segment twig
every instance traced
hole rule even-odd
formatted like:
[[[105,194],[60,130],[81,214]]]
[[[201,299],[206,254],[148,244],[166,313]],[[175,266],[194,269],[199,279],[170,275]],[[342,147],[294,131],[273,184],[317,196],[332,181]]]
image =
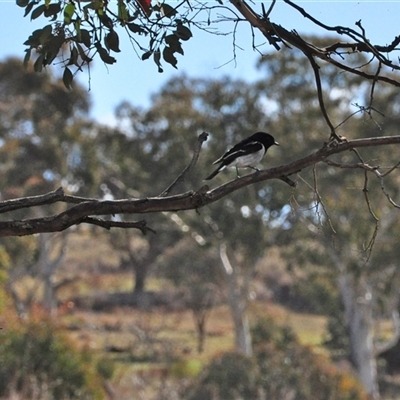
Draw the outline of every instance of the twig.
[[[331,27],[322,23],[307,13],[300,7],[289,0],[284,0],[285,3],[296,9],[313,22],[324,29],[330,31],[334,31],[341,35],[346,35],[354,41],[353,43],[345,43],[339,42],[324,48],[320,48],[305,41],[293,30],[289,31],[280,25],[275,24],[254,12],[248,4],[243,0],[230,0],[230,2],[243,16],[252,26],[260,30],[273,46],[278,40],[284,42],[288,47],[292,46],[297,48],[307,55],[321,59],[344,71],[357,75],[369,80],[385,82],[396,87],[400,87],[400,82],[385,75],[376,76],[376,74],[370,74],[353,67],[337,61],[332,55],[337,54],[339,49],[350,49],[354,52],[366,52],[371,53],[384,65],[392,69],[400,70],[400,66],[392,63],[381,53],[394,51],[400,42],[400,36],[395,38],[390,46],[374,46],[367,41],[361,34],[352,29],[340,26]]]
[[[367,257],[366,262],[368,262],[371,256],[373,247],[378,233],[379,227],[379,219],[374,212],[372,208],[371,203],[369,196],[368,181],[368,171],[364,169],[364,184],[363,191],[366,203],[370,214],[373,218],[375,222],[375,226],[374,231],[370,240],[368,244],[365,249],[367,253]]]
[[[400,209],[400,205],[395,202],[387,191],[384,185],[384,177],[392,172],[399,167],[400,161],[397,163],[386,172],[381,174],[379,171],[380,166],[370,166],[369,164],[362,162],[354,164],[344,164],[336,162],[329,160],[324,160],[322,161],[328,165],[344,169],[362,169],[373,173],[377,176],[380,181],[381,189],[384,194],[387,198],[391,205],[396,208]]]
[[[332,123],[331,122],[325,107],[323,96],[322,87],[319,71],[319,67],[311,54],[305,53],[306,56],[309,60],[311,65],[314,72],[317,90],[318,99],[321,111],[327,123],[330,130],[330,135],[331,139],[335,139],[339,141],[343,140],[338,136]]]
[[[132,228],[139,229],[145,236],[149,232],[156,234],[156,231],[148,227],[145,220],[137,221],[117,221],[101,219],[101,218],[86,217],[81,220],[80,224],[81,223],[86,223],[99,226],[108,230],[109,230],[113,227],[126,229],[128,228]]]
[[[189,164],[173,182],[158,196],[160,197],[164,197],[168,195],[172,190],[173,188],[179,184],[184,181],[186,174],[194,167],[198,160],[200,153],[202,145],[208,138],[209,133],[205,132],[202,132],[199,136],[196,144],[191,162]]]
[[[336,230],[334,229],[332,221],[330,217],[330,215],[326,207],[318,190],[317,177],[315,165],[314,164],[313,173],[313,178],[314,182],[313,186],[306,181],[305,179],[300,176],[300,178],[314,193],[316,197],[316,208],[319,222],[322,226],[321,221],[321,219],[318,210],[318,205],[321,205],[322,208],[324,213],[325,214],[330,227],[333,233],[336,234]]]

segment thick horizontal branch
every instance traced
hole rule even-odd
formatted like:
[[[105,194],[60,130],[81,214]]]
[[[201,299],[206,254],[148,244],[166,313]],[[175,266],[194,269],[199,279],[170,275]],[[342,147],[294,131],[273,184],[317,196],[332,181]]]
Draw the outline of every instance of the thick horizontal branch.
[[[400,144],[400,136],[390,136],[386,137],[380,137],[359,139],[338,143],[333,141],[331,146],[325,146],[319,150],[303,158],[282,166],[254,173],[233,181],[231,181],[218,187],[207,193],[215,201],[243,187],[259,182],[291,175],[318,163],[326,160],[329,156],[356,148],[373,147],[394,144]]]
[[[86,199],[79,197],[65,195],[62,189],[40,196],[11,200],[0,203],[0,209],[15,209],[63,202],[68,204],[77,203],[65,211],[58,214],[42,218],[29,219],[21,221],[0,221],[0,237],[29,235],[37,233],[61,231],[78,224],[85,223],[96,224],[105,227],[129,227],[124,223],[91,218],[94,216],[124,214],[141,214],[171,211],[194,210],[217,201],[222,198],[244,187],[258,182],[284,178],[325,160],[329,156],[356,148],[381,146],[395,144],[400,144],[400,136],[390,136],[352,140],[339,143],[334,142],[307,156],[285,165],[253,173],[231,181],[210,190],[208,186],[204,186],[197,191],[191,191],[174,196],[152,197],[139,199],[105,200]],[[142,230],[149,230],[142,221],[130,223],[130,227],[138,228]]]
[[[66,195],[62,188],[59,188],[43,195],[41,195],[7,200],[0,202],[0,214],[9,212],[21,209],[26,208],[43,205],[53,204],[57,202],[62,202],[66,203],[77,204],[81,203],[85,201],[94,201],[97,199],[82,198],[82,197]]]

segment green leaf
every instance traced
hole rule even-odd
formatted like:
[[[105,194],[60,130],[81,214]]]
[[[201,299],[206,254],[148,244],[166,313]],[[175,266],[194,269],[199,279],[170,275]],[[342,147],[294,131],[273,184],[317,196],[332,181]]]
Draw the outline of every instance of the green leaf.
[[[91,37],[90,32],[84,29],[80,29],[80,31],[78,35],[77,40],[82,43],[88,48],[91,46]]]
[[[106,49],[102,47],[100,43],[96,41],[95,46],[96,48],[102,61],[107,64],[112,64],[116,62],[116,60],[114,57],[110,56]]]
[[[45,10],[45,5],[41,5],[39,6],[33,10],[31,16],[31,20],[33,20],[39,17]]]
[[[34,64],[34,71],[37,72],[41,72],[43,68],[44,55],[40,55],[37,59]]]
[[[43,29],[38,29],[33,32],[23,44],[26,45],[33,47],[36,47],[43,43],[40,42],[43,31]]]
[[[177,60],[173,53],[174,53],[172,49],[171,48],[166,46],[163,51],[163,57],[166,62],[170,64],[175,68],[178,68],[176,67],[177,63]]]
[[[71,20],[75,11],[75,5],[71,3],[69,3],[64,9],[64,21],[66,24],[70,24],[71,22]]]
[[[50,25],[46,25],[41,31],[39,38],[40,44],[45,44],[48,39],[49,39],[52,34],[52,26]]]
[[[23,8],[27,6],[29,4],[29,0],[16,0],[16,4],[20,7],[24,7]]]
[[[190,29],[185,26],[181,25],[183,24],[178,24],[175,33],[180,39],[185,41],[189,40],[190,37],[192,37],[192,33],[191,33]]]
[[[46,8],[44,12],[44,16],[47,17],[54,16],[54,18],[56,18],[58,13],[61,11],[61,7],[60,3],[55,3],[51,4],[47,7]]]
[[[88,5],[84,6],[84,10],[90,9],[97,10],[101,9],[104,5],[103,1],[101,0],[92,0]]]
[[[142,60],[147,60],[153,53],[154,52],[150,50],[150,51],[145,52],[142,56]]]
[[[33,7],[33,6],[37,4],[38,3],[34,0],[35,1],[31,1],[28,5],[25,10],[24,17],[25,17],[29,14]]]
[[[25,51],[26,53],[24,57],[23,64],[26,69],[27,67],[30,59],[31,53],[31,49],[26,49]]]
[[[129,19],[129,14],[125,4],[123,0],[118,0],[118,16],[119,20],[123,22],[127,22]]]
[[[71,90],[72,89],[73,75],[71,71],[68,67],[65,67],[65,69],[63,75],[63,82],[65,87],[69,90]]]
[[[174,34],[173,34],[165,37],[164,39],[166,43],[171,49],[174,53],[176,52],[181,54],[183,55],[184,53],[180,42],[178,37]]]
[[[46,52],[46,56],[44,60],[43,65],[50,65],[56,57],[58,53],[59,49],[60,48],[52,48],[50,51]]]
[[[166,18],[171,18],[177,14],[177,11],[172,7],[168,4],[162,4],[160,8],[161,10],[162,15],[168,17]]]
[[[134,33],[142,34],[147,34],[146,30],[145,30],[139,25],[135,23],[130,23],[126,25],[130,31]]]
[[[105,40],[105,44],[108,49],[113,51],[116,52],[120,52],[119,45],[119,38],[117,33],[113,30],[112,30],[106,35]]]
[[[105,14],[104,14],[102,9],[98,9],[97,11],[100,22],[105,26],[111,30],[112,28],[113,30],[113,22],[111,18]]]
[[[75,65],[79,67],[78,60],[78,54],[79,56],[78,49],[75,47],[73,47],[70,53],[70,57],[69,60],[68,65]]]
[[[158,50],[153,53],[153,59],[156,64],[158,67],[158,72],[160,73],[164,72],[163,71],[161,64],[161,54],[159,50]]]
[[[86,63],[90,63],[92,60],[85,52],[80,44],[76,42],[76,45],[80,56],[82,60]]]

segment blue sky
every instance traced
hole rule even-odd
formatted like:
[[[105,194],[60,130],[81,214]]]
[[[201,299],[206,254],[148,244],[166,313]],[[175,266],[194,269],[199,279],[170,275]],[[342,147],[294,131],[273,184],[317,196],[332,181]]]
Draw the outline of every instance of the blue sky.
[[[228,62],[233,59],[232,36],[217,36],[193,30],[194,37],[184,44],[185,56],[178,56],[178,71],[166,64],[163,73],[159,74],[152,60],[140,61],[127,39],[121,34],[121,53],[113,54],[117,59],[117,63],[107,67],[97,59],[91,71],[90,94],[93,102],[92,115],[101,122],[112,121],[113,110],[121,101],[126,100],[137,106],[148,106],[151,94],[156,92],[168,79],[183,72],[194,77],[217,77],[225,75],[244,78],[250,81],[260,77],[255,67],[256,62],[260,55],[251,49],[252,38],[248,26],[244,23],[239,26],[235,41],[243,50],[237,49],[236,62]],[[400,1],[324,1],[319,1],[297,1],[297,3],[315,17],[327,24],[355,27],[355,22],[361,19],[368,36],[372,43],[385,45],[390,42],[395,36],[400,34]],[[23,18],[23,9],[16,6],[14,1],[0,0],[0,36],[2,40],[0,51],[0,61],[9,56],[24,56],[24,48],[23,43],[32,31],[47,22],[40,19],[32,22],[29,18]],[[301,33],[320,33],[315,27],[298,13],[282,2],[278,0],[270,17],[273,22],[283,25],[288,29],[294,29]],[[89,89],[88,75],[80,74],[79,81]],[[260,2],[257,1],[252,5],[257,12],[261,10]],[[266,45],[260,49],[265,52],[273,51]],[[257,36],[257,43],[264,43],[262,36]],[[271,3],[265,2],[266,7]]]

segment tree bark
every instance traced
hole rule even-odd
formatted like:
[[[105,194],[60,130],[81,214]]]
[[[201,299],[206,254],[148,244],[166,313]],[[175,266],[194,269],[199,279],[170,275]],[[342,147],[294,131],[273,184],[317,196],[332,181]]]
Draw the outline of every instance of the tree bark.
[[[220,257],[222,262],[223,270],[226,279],[228,294],[228,301],[234,326],[235,336],[235,344],[236,350],[248,356],[253,355],[252,347],[252,343],[248,319],[246,312],[248,294],[243,292],[240,288],[238,282],[237,275],[228,258],[225,244],[220,244]]]
[[[346,320],[349,333],[351,361],[358,372],[359,378],[365,389],[372,399],[379,399],[379,394],[377,368],[373,339],[374,335],[373,328],[372,302],[373,298],[371,289],[367,282],[363,279],[359,282],[355,282],[355,278],[350,274],[346,272],[342,272],[338,279],[340,292],[344,303]]]
[[[66,253],[67,239],[67,235],[63,234],[56,258],[51,259],[51,252],[54,251],[54,240],[52,240],[50,233],[41,233],[38,238],[39,256],[37,267],[39,269],[38,274],[42,281],[44,286],[43,306],[53,317],[56,313],[57,305],[56,291],[54,281],[54,273],[64,260]]]

